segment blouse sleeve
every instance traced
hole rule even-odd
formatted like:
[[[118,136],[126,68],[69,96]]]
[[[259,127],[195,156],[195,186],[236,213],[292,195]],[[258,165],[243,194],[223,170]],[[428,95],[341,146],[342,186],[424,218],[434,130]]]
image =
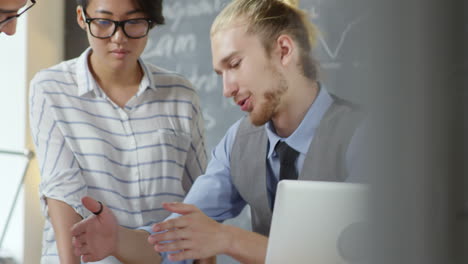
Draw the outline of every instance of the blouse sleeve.
[[[188,192],[190,188],[193,184],[197,177],[204,173],[207,165],[207,157],[205,145],[204,126],[204,122],[201,108],[199,102],[199,98],[197,94],[194,94],[192,101],[192,113],[191,140],[191,144],[188,151],[187,156],[186,162],[184,170],[183,185],[185,191]]]
[[[48,210],[46,198],[50,198],[62,201],[71,206],[77,213],[83,217],[87,217],[90,213],[81,205],[81,197],[85,196],[87,192],[87,186],[82,176],[79,166],[60,129],[60,123],[64,121],[57,119],[53,108],[48,97],[47,87],[51,82],[39,74],[32,81],[30,87],[30,123],[31,131],[39,163],[41,179],[39,188],[42,211],[45,217],[48,217]]]

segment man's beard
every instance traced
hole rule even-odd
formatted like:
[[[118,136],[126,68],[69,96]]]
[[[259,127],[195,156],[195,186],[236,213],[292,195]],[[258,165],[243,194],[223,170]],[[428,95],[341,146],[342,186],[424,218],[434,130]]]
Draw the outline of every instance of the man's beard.
[[[282,95],[288,90],[288,86],[286,81],[283,75],[279,72],[272,68],[273,74],[272,76],[277,76],[277,86],[263,94],[263,100],[259,101],[258,105],[254,106],[254,110],[249,115],[251,121],[255,126],[259,126],[263,125],[272,119],[272,117],[276,114]]]

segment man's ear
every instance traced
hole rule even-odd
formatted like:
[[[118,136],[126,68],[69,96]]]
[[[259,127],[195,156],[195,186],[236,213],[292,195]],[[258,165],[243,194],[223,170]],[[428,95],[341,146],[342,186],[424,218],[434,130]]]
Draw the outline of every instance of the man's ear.
[[[84,30],[86,30],[86,22],[84,20],[84,11],[82,7],[83,6],[77,6],[76,10],[77,20],[78,25]]]
[[[289,35],[283,34],[283,35],[278,36],[276,45],[280,56],[281,64],[285,66],[291,63],[293,59],[293,57],[295,50],[295,44],[291,37]]]

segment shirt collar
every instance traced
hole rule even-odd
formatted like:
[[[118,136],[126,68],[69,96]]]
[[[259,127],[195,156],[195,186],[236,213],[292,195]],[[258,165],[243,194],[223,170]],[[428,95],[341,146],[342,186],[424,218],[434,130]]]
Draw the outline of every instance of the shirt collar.
[[[272,121],[269,121],[265,127],[266,129],[269,142],[269,146],[267,158],[270,158],[278,141],[285,141],[288,145],[304,155],[307,154],[309,146],[324,114],[332,103],[333,99],[323,86],[319,82],[319,93],[315,100],[310,107],[297,129],[287,138],[282,138],[276,134]]]
[[[143,71],[143,76],[142,80],[140,84],[139,90],[137,94],[137,96],[141,95],[147,88],[149,88],[153,90],[156,90],[156,83],[154,79],[154,76],[147,64],[140,58],[139,57],[138,61]]]
[[[89,46],[80,56],[77,61],[77,73],[78,95],[82,96],[90,92],[94,91],[95,95],[100,97],[104,96],[102,91],[97,84],[89,68],[88,59],[91,52],[91,48]],[[143,71],[143,77],[139,87],[139,91],[137,92],[137,96],[143,93],[147,88],[156,89],[154,77],[147,64],[139,57],[138,61]]]
[[[77,61],[76,69],[77,73],[78,95],[82,96],[92,91],[95,91],[96,95],[100,95],[101,92],[96,88],[98,88],[89,68],[88,62],[88,58],[91,52],[91,48],[89,47],[81,54]]]

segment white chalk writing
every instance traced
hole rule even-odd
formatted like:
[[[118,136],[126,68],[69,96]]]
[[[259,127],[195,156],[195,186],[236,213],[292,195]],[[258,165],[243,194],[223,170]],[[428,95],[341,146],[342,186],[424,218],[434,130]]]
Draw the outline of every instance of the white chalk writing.
[[[158,39],[149,39],[148,41],[147,48],[145,53],[145,57],[151,57],[155,56],[172,58],[174,56],[184,53],[191,53],[195,51],[197,47],[197,39],[195,34],[184,34],[178,35],[168,34],[164,34]]]
[[[209,0],[198,0],[194,1],[190,0],[185,2],[179,1],[170,2],[164,6],[164,13],[166,18],[171,21],[170,26],[172,31],[176,31],[183,19],[190,19],[196,17],[209,16],[213,16],[221,11],[222,5],[222,0],[207,1]]]

